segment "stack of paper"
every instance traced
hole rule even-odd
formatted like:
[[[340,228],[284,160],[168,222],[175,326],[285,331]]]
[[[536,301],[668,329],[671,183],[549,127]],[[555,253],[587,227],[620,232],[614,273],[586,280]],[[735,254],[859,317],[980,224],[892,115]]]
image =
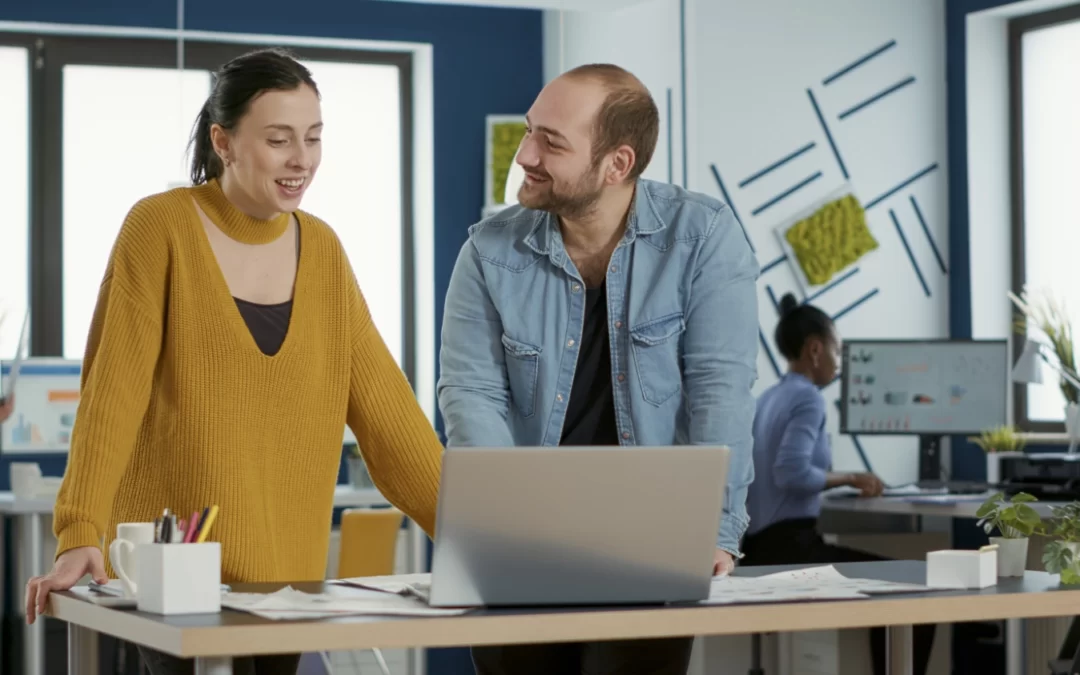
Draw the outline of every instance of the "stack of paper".
[[[863,599],[875,594],[923,592],[932,590],[925,586],[872,579],[847,578],[830,565],[772,574],[758,577],[727,576],[714,578],[711,585],[709,598],[702,604],[745,604],[815,600]]]
[[[417,599],[400,594],[354,589],[340,593],[305,593],[288,586],[276,592],[268,594],[246,593],[225,593],[222,598],[222,607],[251,613],[264,618],[279,620],[317,619],[341,616],[368,615],[393,616],[447,616],[464,614],[468,609],[436,609]]]
[[[416,573],[387,576],[374,576],[349,578],[332,581],[330,583],[401,595],[412,596],[427,601],[430,596],[431,580],[431,573]]]

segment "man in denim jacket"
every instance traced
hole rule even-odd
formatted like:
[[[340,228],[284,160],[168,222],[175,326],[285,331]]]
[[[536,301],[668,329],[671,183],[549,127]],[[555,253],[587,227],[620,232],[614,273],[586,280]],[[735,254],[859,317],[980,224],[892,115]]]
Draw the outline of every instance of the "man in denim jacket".
[[[516,158],[527,174],[516,205],[473,226],[457,260],[445,301],[438,397],[450,446],[633,445],[722,444],[732,449],[714,571],[730,571],[747,523],[745,495],[752,478],[751,444],[758,333],[756,282],[760,269],[730,207],[714,199],[640,177],[654,153],[659,127],[658,109],[646,88],[631,74],[614,65],[588,65],[569,71],[545,87],[528,113],[528,129]],[[585,663],[607,673],[623,664],[637,664],[626,673],[683,673],[687,669],[690,638],[582,645],[524,646],[473,650],[478,673],[578,672]]]

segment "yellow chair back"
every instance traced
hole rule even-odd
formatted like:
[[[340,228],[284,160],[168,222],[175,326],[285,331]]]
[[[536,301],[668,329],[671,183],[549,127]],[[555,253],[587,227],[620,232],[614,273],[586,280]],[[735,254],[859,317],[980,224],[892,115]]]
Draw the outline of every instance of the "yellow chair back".
[[[343,512],[340,525],[340,543],[337,578],[389,575],[394,573],[397,542],[403,519],[403,512],[394,508],[384,509],[348,509]]]

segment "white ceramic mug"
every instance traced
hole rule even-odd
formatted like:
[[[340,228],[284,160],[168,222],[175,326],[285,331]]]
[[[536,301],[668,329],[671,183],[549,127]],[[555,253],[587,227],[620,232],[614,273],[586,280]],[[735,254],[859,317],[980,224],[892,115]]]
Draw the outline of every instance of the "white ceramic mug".
[[[137,596],[137,561],[136,550],[139,545],[154,543],[155,524],[151,522],[144,523],[122,523],[117,525],[117,536],[109,546],[109,559],[112,567],[124,587],[126,594],[133,598]]]

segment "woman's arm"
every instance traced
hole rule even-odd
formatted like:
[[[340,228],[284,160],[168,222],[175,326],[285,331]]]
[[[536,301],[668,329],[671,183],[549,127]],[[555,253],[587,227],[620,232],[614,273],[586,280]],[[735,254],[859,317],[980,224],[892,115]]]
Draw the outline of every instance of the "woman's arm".
[[[434,534],[437,498],[440,480],[442,445],[417,401],[408,381],[388,350],[372,319],[354,276],[350,272],[349,308],[352,348],[352,358],[347,423],[353,432],[375,485],[388,500],[421,526],[430,537]]]
[[[87,546],[100,546],[118,485],[127,466],[149,401],[163,335],[169,260],[167,228],[170,211],[165,195],[140,201],[127,215],[111,252],[90,327],[82,369],[80,402],[77,410],[66,471],[57,498],[53,528],[58,539],[57,556],[70,549]]]
[[[791,417],[786,426],[773,465],[773,481],[778,488],[800,493],[817,493],[829,487],[828,483],[829,475],[825,469],[813,465],[812,460],[815,447],[824,428],[826,414],[824,401],[820,395],[809,394],[794,400]]]

